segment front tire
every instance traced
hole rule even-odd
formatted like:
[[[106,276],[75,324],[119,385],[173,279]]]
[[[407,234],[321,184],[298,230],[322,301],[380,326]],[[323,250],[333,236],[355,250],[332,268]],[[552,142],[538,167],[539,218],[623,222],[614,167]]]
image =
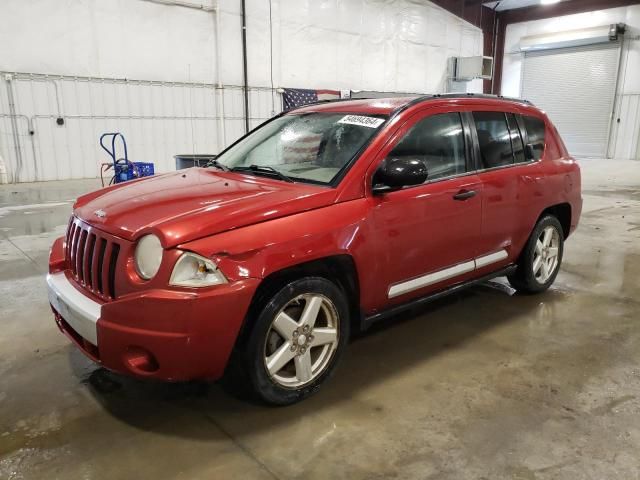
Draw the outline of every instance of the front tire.
[[[519,292],[532,294],[546,291],[555,280],[560,268],[563,254],[564,236],[562,227],[557,218],[548,214],[537,223],[522,253],[515,273],[508,277],[509,283]]]
[[[249,336],[245,352],[245,366],[253,391],[265,402],[276,405],[287,405],[300,401],[314,393],[331,375],[346,345],[349,334],[349,311],[346,296],[340,288],[328,280],[318,277],[305,277],[288,284],[275,294],[262,308]]]

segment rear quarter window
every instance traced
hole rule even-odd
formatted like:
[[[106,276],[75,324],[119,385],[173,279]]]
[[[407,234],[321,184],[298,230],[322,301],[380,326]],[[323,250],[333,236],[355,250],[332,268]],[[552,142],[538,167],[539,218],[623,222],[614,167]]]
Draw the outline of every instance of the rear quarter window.
[[[482,164],[482,168],[487,169],[505,166],[514,164],[514,159],[511,140],[511,135],[507,123],[507,118],[504,112],[499,112],[490,111],[486,112],[473,112],[473,116],[476,128]]]
[[[545,122],[539,118],[523,115],[523,119],[526,130],[527,131],[528,143],[532,145],[534,157],[535,160],[540,160],[543,155],[545,144]]]

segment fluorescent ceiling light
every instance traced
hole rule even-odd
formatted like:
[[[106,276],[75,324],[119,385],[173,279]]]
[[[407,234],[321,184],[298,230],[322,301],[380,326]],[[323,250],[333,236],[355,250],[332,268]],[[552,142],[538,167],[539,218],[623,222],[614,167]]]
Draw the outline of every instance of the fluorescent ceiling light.
[[[557,3],[561,0],[540,0],[542,5],[548,5],[556,3]]]

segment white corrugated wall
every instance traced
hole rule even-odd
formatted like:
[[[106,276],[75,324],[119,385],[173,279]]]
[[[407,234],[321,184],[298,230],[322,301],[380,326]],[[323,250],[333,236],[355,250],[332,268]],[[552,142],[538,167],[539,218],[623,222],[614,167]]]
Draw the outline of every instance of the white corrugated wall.
[[[121,132],[127,140],[129,160],[153,162],[158,173],[173,170],[175,163],[173,157],[176,153],[217,153],[222,146],[244,134],[244,109],[242,88],[230,86],[217,90],[214,85],[69,77],[3,73],[0,101],[0,155],[4,158],[11,181],[40,181],[95,177],[99,175],[101,163],[110,161],[108,155],[99,147],[98,139],[103,132]],[[254,127],[271,116],[271,90],[267,88],[251,88],[250,93],[250,126]],[[221,140],[216,107],[221,92],[224,96],[225,108],[225,138]],[[9,112],[7,89],[11,89],[17,113],[15,124],[18,136],[14,136],[12,120],[5,112]],[[58,118],[63,118],[63,125],[57,124]]]

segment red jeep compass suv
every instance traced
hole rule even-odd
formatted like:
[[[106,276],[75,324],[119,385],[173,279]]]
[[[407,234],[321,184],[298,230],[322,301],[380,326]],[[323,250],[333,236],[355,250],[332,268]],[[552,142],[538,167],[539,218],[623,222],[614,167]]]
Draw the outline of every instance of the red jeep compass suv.
[[[525,101],[480,95],[436,95],[423,97],[344,101],[315,104],[277,115],[226,149],[206,168],[193,168],[109,187],[78,198],[65,237],[57,239],[51,250],[48,284],[50,300],[58,327],[94,361],[115,372],[165,380],[218,379],[232,362],[262,400],[285,405],[306,398],[329,377],[347,343],[351,326],[362,328],[383,317],[491,277],[506,275],[518,292],[542,292],[553,283],[561,264],[564,241],[576,227],[581,211],[580,172],[546,114]]]

